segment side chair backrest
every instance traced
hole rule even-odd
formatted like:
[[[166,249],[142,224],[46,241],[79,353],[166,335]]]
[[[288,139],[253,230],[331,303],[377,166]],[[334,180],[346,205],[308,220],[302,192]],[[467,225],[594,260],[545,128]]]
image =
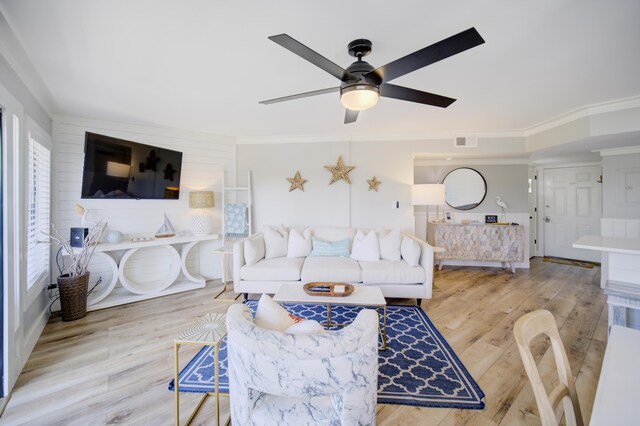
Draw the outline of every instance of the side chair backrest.
[[[566,424],[582,426],[583,421],[574,382],[567,356],[553,315],[548,310],[538,310],[524,315],[515,322],[514,329],[514,336],[527,374],[530,380],[537,404],[542,425],[547,426],[556,426],[560,420],[556,417],[555,410],[560,401],[563,401]],[[550,339],[560,383],[548,395],[543,384],[530,348],[531,341],[541,334],[545,335]]]

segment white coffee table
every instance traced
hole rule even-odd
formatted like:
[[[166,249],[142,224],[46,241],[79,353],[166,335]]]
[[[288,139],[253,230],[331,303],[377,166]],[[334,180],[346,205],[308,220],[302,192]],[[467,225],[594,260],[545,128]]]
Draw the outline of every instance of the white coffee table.
[[[327,323],[322,325],[329,327],[340,326],[345,326],[348,324],[338,324],[331,321],[332,306],[338,305],[351,306],[376,307],[378,315],[378,322],[379,332],[382,339],[382,343],[381,350],[385,350],[387,346],[386,321],[386,301],[379,287],[370,287],[354,285],[355,289],[351,295],[343,297],[317,296],[310,295],[305,292],[301,284],[283,284],[275,294],[273,300],[281,304],[292,303],[297,303],[322,304],[327,306]],[[380,326],[380,319],[382,319],[382,326]]]

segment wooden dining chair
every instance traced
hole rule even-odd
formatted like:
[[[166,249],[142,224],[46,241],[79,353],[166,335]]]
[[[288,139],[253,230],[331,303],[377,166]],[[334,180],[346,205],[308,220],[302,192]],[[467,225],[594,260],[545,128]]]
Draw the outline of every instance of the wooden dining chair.
[[[558,404],[563,400],[565,420],[567,425],[584,425],[573,378],[567,356],[553,315],[548,310],[538,310],[527,314],[517,320],[514,326],[514,333],[517,345],[534,393],[542,425],[549,426],[559,424],[559,420],[554,412]],[[551,392],[547,394],[541,379],[533,356],[530,349],[530,342],[542,333],[550,339],[560,383]]]

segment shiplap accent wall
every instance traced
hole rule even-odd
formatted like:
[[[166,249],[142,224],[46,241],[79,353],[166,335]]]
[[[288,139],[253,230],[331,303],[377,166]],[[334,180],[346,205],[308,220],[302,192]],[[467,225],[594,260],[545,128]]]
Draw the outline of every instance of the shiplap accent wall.
[[[226,186],[235,186],[236,167],[235,138],[180,130],[157,128],[69,116],[53,116],[53,139],[55,148],[53,154],[53,222],[63,236],[67,236],[71,227],[80,226],[80,218],[74,211],[74,204],[78,203],[89,209],[93,216],[107,220],[109,229],[115,229],[127,235],[153,235],[163,222],[163,212],[167,215],[179,232],[190,232],[191,214],[188,204],[188,194],[190,190],[208,189],[214,191],[215,207],[210,213],[213,221],[213,233],[221,233],[221,192],[224,178]],[[96,200],[80,198],[85,134],[88,131],[183,152],[180,200]],[[208,278],[220,278],[220,260],[209,254],[214,245],[220,245],[221,241],[214,243],[202,243],[200,250],[200,263],[202,275]],[[57,272],[54,268],[54,277]]]

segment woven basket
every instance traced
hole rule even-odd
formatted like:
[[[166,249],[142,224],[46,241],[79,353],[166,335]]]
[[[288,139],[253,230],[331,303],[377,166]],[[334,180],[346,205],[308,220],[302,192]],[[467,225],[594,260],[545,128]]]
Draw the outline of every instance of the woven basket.
[[[84,275],[69,277],[68,275],[64,275],[57,278],[59,292],[60,296],[61,314],[63,321],[73,321],[85,317],[87,310],[87,299],[89,272],[86,272]]]

